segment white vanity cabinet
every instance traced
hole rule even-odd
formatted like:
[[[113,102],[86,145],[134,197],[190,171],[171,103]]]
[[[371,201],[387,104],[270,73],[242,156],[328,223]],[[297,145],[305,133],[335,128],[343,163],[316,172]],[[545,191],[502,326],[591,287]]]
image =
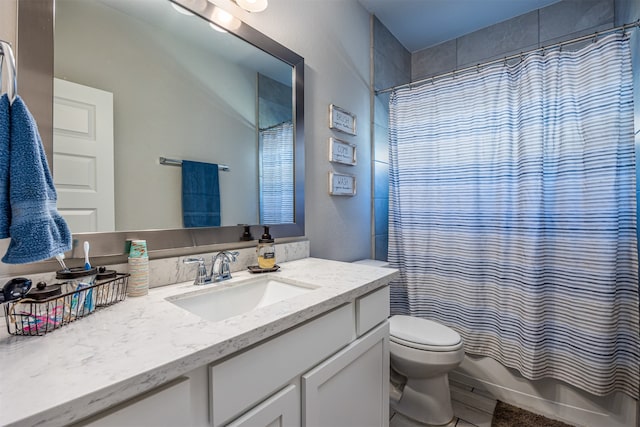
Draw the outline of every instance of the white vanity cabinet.
[[[79,424],[97,427],[130,425],[143,426],[316,427],[348,426],[353,427],[388,427],[388,397],[389,363],[388,342],[389,288],[384,287],[343,305],[254,346],[207,366],[202,366],[167,384],[84,420]]]
[[[182,377],[130,400],[82,421],[74,426],[107,427],[120,427],[124,426],[151,427],[171,427],[188,425],[191,418],[191,406],[190,379]]]
[[[282,390],[266,400],[237,419],[226,425],[229,427],[255,427],[259,426],[272,427],[293,427],[300,426],[300,393],[298,385],[290,384]]]
[[[302,412],[303,416],[302,424],[307,427],[350,426],[382,427],[388,425],[388,406],[389,392],[388,388],[389,368],[388,343],[389,323],[385,322],[372,331],[302,376]]]
[[[388,391],[389,371],[388,334],[389,288],[385,287],[334,310],[290,331],[229,359],[210,367],[210,418],[212,426],[240,426],[250,427],[300,426],[313,427],[342,426],[388,426]]]

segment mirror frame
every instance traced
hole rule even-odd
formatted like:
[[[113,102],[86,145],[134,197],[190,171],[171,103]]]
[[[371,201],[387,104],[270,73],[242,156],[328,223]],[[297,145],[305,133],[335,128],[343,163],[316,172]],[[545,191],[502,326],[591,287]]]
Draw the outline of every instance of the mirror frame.
[[[54,21],[55,0],[18,1],[18,92],[28,105],[37,122],[49,164],[53,171],[53,109]],[[66,255],[71,258],[82,258],[82,241],[90,241],[93,256],[101,257],[126,255],[127,239],[146,239],[152,258],[171,256],[170,252],[187,253],[204,252],[203,245],[248,246],[246,242],[241,242],[243,225],[231,226],[158,230],[138,230],[73,234],[73,248]],[[294,176],[295,211],[294,216],[295,224],[269,224],[271,234],[276,238],[303,237],[305,232],[304,220],[304,58],[238,19],[240,25],[235,29],[227,29],[230,33],[292,66],[293,82],[293,103],[295,107],[294,154],[295,169]],[[167,0],[177,4],[213,23],[213,13],[219,7],[207,1],[181,0]],[[251,233],[257,240],[262,232],[262,225],[251,223]],[[200,5],[201,10],[194,10],[194,5]]]

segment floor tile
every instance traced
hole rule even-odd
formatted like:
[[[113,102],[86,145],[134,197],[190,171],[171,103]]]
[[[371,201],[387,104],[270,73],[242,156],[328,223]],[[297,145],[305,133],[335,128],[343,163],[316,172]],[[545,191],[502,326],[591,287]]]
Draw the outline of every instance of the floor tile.
[[[455,387],[451,387],[451,397],[453,401],[457,401],[470,407],[492,414],[497,403],[496,399],[490,398],[483,394],[477,393],[473,391],[462,389]]]
[[[452,400],[453,411],[455,416],[469,423],[478,427],[491,427],[492,414],[467,405],[458,401]]]
[[[392,419],[390,420],[389,427],[424,427],[424,426],[406,417],[399,413],[396,413]]]
[[[407,417],[397,412],[390,420],[389,427],[428,427],[428,425],[418,422]],[[457,418],[445,425],[439,426],[437,427],[457,427],[459,421]],[[467,423],[460,426],[469,427],[476,427]]]
[[[466,384],[453,380],[449,379],[449,384],[451,389],[455,388],[460,389],[471,391],[473,390],[473,386],[471,385]]]
[[[487,390],[483,388],[473,387],[472,390],[473,393],[486,397],[493,400],[496,400],[494,396]]]

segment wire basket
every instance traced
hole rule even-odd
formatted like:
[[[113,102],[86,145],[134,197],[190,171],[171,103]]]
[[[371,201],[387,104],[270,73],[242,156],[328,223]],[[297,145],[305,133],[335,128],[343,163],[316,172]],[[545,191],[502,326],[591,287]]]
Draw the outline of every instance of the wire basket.
[[[40,300],[31,299],[27,297],[22,299],[4,304],[7,327],[9,334],[24,336],[37,336],[46,334],[84,317],[102,308],[112,305],[125,299],[129,274],[117,273],[115,278],[97,283],[93,285],[79,289],[73,289],[65,293]]]

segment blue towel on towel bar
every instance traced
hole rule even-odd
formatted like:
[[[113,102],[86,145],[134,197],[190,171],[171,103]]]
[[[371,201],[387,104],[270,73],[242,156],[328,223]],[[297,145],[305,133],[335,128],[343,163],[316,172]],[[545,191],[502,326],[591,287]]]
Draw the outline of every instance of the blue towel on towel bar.
[[[9,237],[9,229],[11,217],[11,207],[9,201],[9,161],[10,157],[9,153],[10,139],[9,101],[8,96],[5,94],[0,97],[0,238],[3,239]]]
[[[1,261],[11,264],[29,263],[47,259],[71,249],[71,234],[67,225],[56,209],[57,196],[47,162],[41,139],[34,119],[21,98],[17,96],[10,108],[10,164],[9,168],[11,216],[10,235],[11,239],[7,252]]]
[[[220,197],[219,188],[218,165],[216,164],[188,161],[182,161],[182,201],[183,219],[184,227],[203,227],[220,226],[221,221],[220,214]]]

